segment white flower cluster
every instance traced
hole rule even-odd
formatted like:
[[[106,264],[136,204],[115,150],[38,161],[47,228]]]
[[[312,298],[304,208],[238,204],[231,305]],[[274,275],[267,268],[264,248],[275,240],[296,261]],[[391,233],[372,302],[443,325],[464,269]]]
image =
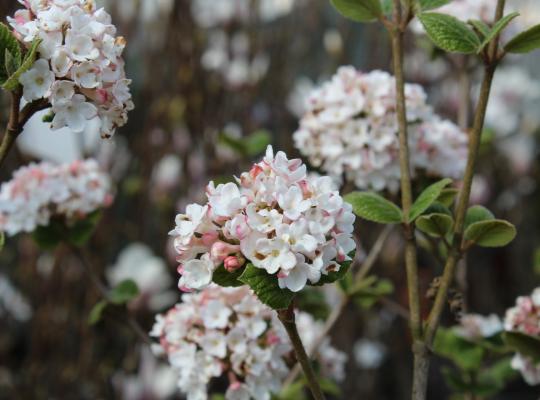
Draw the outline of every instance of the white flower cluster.
[[[307,157],[312,165],[333,176],[343,176],[361,189],[387,190],[394,191],[398,189],[400,173],[398,155],[399,148],[395,88],[395,80],[390,74],[380,71],[362,73],[348,66],[341,67],[331,80],[313,91],[306,101],[307,112],[301,120],[299,129],[294,133],[295,147]],[[414,171],[421,170],[430,175],[459,178],[465,167],[467,151],[467,135],[451,122],[438,117],[426,103],[426,94],[420,85],[406,84],[405,89],[409,128],[409,143],[411,150],[411,164]]]
[[[204,205],[192,204],[187,206],[186,213],[177,215],[175,229],[169,233],[175,237],[175,248],[179,256],[181,278],[178,285],[182,289],[202,289],[211,283],[214,271],[221,265],[230,272],[241,268],[247,261],[273,275],[277,274],[280,287],[298,292],[309,282],[318,283],[321,277],[339,269],[342,262],[350,260],[349,254],[357,248],[351,234],[355,218],[350,205],[345,203],[329,177],[307,177],[305,166],[300,159],[288,160],[284,152],[274,153],[270,145],[262,162],[255,164],[249,172],[243,173],[236,183],[220,184],[216,187],[212,181],[207,188],[208,203]]]
[[[94,0],[19,0],[27,9],[18,10],[13,17],[8,20],[18,38],[28,47],[37,39],[43,40],[38,49],[39,55],[37,60],[31,68],[21,76],[20,81],[23,86],[23,94],[26,102],[44,98],[50,102],[54,116],[52,123],[53,130],[68,127],[75,132],[83,132],[87,120],[98,117],[101,124],[100,130],[103,137],[111,137],[117,128],[127,123],[127,112],[134,108],[129,88],[130,80],[126,79],[122,54],[127,41],[121,36],[116,37],[116,27],[112,25],[110,15],[102,8],[97,9]]]
[[[503,330],[503,325],[501,320],[495,313],[488,316],[484,316],[479,314],[464,314],[460,320],[460,325],[454,328],[457,335],[469,340],[477,340],[490,337],[495,335]]]
[[[37,164],[33,163],[16,171],[11,181],[3,183],[0,189],[0,231],[4,231],[9,235],[14,235],[20,232],[32,232],[38,226],[47,226],[52,218],[62,218],[69,222],[78,218],[82,218],[96,210],[109,205],[112,201],[109,177],[100,170],[96,160],[89,159],[84,161],[78,161],[68,164],[55,165],[45,162]]]
[[[277,393],[290,370],[289,366],[292,359],[292,349],[285,331],[275,312],[260,303],[247,287],[227,288],[212,286],[199,293],[183,294],[182,301],[164,315],[158,315],[150,336],[157,337],[161,343],[153,348],[159,354],[166,354],[171,365],[178,373],[178,383],[180,390],[186,394],[188,400],[204,400],[208,398],[207,384],[214,378],[224,376],[228,378],[229,386],[224,398],[228,400],[269,400],[272,393]],[[331,372],[342,373],[346,356],[325,342],[318,355],[324,370],[326,366],[331,366]],[[297,313],[300,334],[320,335],[322,331],[312,318],[302,313]]]
[[[540,287],[534,290],[530,296],[521,296],[517,298],[515,307],[508,309],[505,316],[504,327],[507,331],[519,332],[534,337],[540,338]],[[540,384],[540,363],[536,362],[530,357],[517,353],[512,360],[512,367],[520,371],[525,381],[530,385],[536,385]]]

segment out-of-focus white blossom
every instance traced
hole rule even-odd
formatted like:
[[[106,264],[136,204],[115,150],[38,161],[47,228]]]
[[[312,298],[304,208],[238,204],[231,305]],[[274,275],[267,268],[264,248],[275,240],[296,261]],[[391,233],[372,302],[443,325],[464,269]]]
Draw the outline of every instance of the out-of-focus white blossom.
[[[69,224],[74,220],[83,218],[94,211],[107,206],[112,202],[111,190],[109,177],[100,170],[96,161],[90,159],[83,161],[77,161],[68,164],[54,165],[46,162],[30,164],[21,168],[15,172],[11,181],[3,183],[0,189],[0,231],[4,231],[9,235],[14,235],[20,232],[32,232],[38,226],[47,226],[52,218],[62,218]]]
[[[484,338],[488,338],[502,331],[503,329],[503,325],[501,320],[497,315],[493,314],[488,316],[484,316],[477,314],[464,314],[460,320],[460,325],[454,328],[457,335],[470,340],[478,340]]]
[[[228,378],[229,386],[225,395],[226,400],[241,399],[269,399],[272,393],[277,393],[289,372],[292,359],[292,349],[285,331],[275,312],[262,304],[247,287],[233,288],[224,288],[212,286],[199,293],[184,294],[180,303],[163,315],[158,315],[150,336],[158,338],[160,344],[154,348],[160,354],[166,354],[170,364],[177,373],[179,389],[186,394],[188,400],[208,399],[208,383],[214,378],[223,376]],[[325,342],[316,355],[323,370],[329,372],[331,377],[343,377],[343,364],[347,357]],[[299,312],[296,316],[302,340],[309,344],[306,334],[317,338],[322,332],[321,326],[315,323],[311,316]]]
[[[517,66],[509,66],[498,69],[493,82],[489,103],[486,116],[486,126],[494,130],[498,135],[503,136],[513,134],[530,134],[535,132],[540,126],[540,118],[537,111],[540,104],[540,83],[531,76],[525,68]],[[477,96],[479,92],[479,86],[476,89]]]
[[[504,327],[506,331],[515,331],[534,336],[540,336],[540,287],[535,289],[530,296],[521,296],[517,298],[515,307],[508,309],[505,316]]]
[[[32,67],[20,77],[25,100],[30,101],[46,98],[51,105],[54,116],[52,124],[53,129],[68,127],[75,132],[82,132],[85,128],[87,121],[97,117],[101,124],[100,132],[103,137],[111,137],[117,128],[127,123],[127,113],[134,108],[129,89],[130,80],[126,79],[122,55],[126,42],[124,38],[116,35],[116,27],[112,25],[110,15],[102,8],[97,8],[93,0],[64,1],[60,0],[36,1],[19,1],[25,8],[17,11],[13,18],[7,18],[15,35],[26,47],[30,47],[35,39],[43,40],[38,49],[38,58]]]
[[[339,269],[342,262],[351,260],[349,254],[357,248],[351,234],[355,218],[350,204],[345,203],[329,177],[308,178],[306,168],[300,159],[288,160],[284,152],[274,153],[270,145],[262,162],[255,164],[249,172],[242,173],[235,183],[220,184],[216,186],[211,181],[206,190],[208,201],[206,205],[192,204],[187,206],[186,213],[177,215],[175,229],[169,233],[175,237],[175,247],[179,257],[181,278],[178,285],[182,289],[202,289],[210,284],[214,272],[222,263],[229,272],[242,267],[247,261],[277,277],[280,287],[296,292],[301,290],[307,283],[318,283],[322,276]]]
[[[360,339],[355,343],[354,348],[354,354],[355,360],[358,366],[362,368],[369,369],[375,369],[379,368],[382,364],[386,356],[386,348],[382,343],[366,339]]]
[[[146,306],[150,309],[156,311],[160,310],[174,303],[176,296],[174,291],[169,290],[173,282],[166,265],[165,261],[153,254],[150,248],[143,244],[139,243],[132,243],[122,250],[119,255],[116,264],[109,268],[107,272],[107,277],[110,284],[114,287],[124,280],[133,280],[137,285],[140,293],[138,297],[131,302],[135,306]]]
[[[396,191],[399,185],[400,170],[398,156],[399,145],[394,78],[386,72],[378,71],[363,74],[352,67],[341,67],[331,80],[312,92],[307,102],[308,110],[301,120],[299,129],[294,134],[295,145],[309,160],[311,164],[332,176],[343,177],[355,183],[358,188]],[[430,175],[457,178],[461,176],[465,166],[467,151],[467,135],[451,122],[440,119],[426,103],[426,94],[420,85],[406,84],[405,89],[409,127],[409,142],[413,172],[422,171]]]
[[[152,181],[153,189],[159,192],[165,192],[175,187],[180,183],[183,167],[181,158],[175,154],[168,154],[163,156],[154,167],[152,175]]]
[[[313,90],[315,86],[312,80],[306,77],[299,77],[294,83],[293,88],[290,93],[287,100],[287,108],[292,114],[298,118],[302,117],[307,110],[308,109],[307,100],[310,94]]]
[[[205,69],[219,73],[230,87],[237,87],[248,84],[255,84],[266,75],[269,65],[269,57],[264,53],[260,52],[255,54],[251,54],[251,47],[250,40],[247,34],[243,32],[238,32],[232,35],[228,35],[225,31],[216,29],[211,32],[208,39],[208,44],[202,56],[201,62]]]
[[[535,363],[533,359],[529,357],[516,353],[511,361],[511,367],[516,370],[518,370],[521,374],[526,383],[532,386],[540,384],[540,362]]]
[[[31,306],[22,294],[16,289],[8,278],[2,274],[0,274],[0,318],[5,316],[7,314],[12,316],[16,320],[20,322],[24,322],[30,319],[33,313]]]

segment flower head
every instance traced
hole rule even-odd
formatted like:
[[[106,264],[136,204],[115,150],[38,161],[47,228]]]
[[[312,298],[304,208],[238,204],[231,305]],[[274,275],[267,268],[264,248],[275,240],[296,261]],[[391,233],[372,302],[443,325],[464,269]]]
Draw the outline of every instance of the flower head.
[[[250,171],[242,174],[236,183],[221,184],[216,186],[211,182],[206,189],[208,201],[205,205],[190,204],[185,213],[176,216],[176,228],[170,232],[175,238],[175,247],[179,255],[181,277],[179,287],[186,289],[201,289],[210,284],[215,270],[223,264],[227,271],[234,271],[244,266],[248,262],[276,277],[280,286],[296,292],[301,290],[307,283],[318,283],[322,276],[339,270],[342,262],[350,260],[350,254],[357,248],[351,235],[355,218],[349,205],[345,203],[327,177],[307,176],[305,165],[299,160],[289,160],[283,152],[275,153],[270,146],[263,161],[254,165]]]
[[[52,218],[61,218],[69,222],[83,217],[110,204],[112,197],[109,177],[100,170],[96,161],[91,159],[60,165],[55,165],[45,162],[37,164],[33,163],[20,169],[14,173],[12,180],[1,185],[0,192],[0,231],[4,231],[11,236],[21,232],[31,232],[39,226],[47,226]]]
[[[76,132],[82,131],[86,121],[97,117],[101,119],[101,133],[103,137],[113,136],[116,128],[125,124],[127,120],[127,112],[133,109],[129,87],[131,81],[125,78],[124,65],[122,55],[125,45],[125,38],[116,37],[116,27],[112,25],[110,16],[101,8],[97,9],[93,0],[59,0],[35,1],[20,1],[27,9],[16,11],[14,18],[7,18],[16,36],[28,49],[36,38],[41,40],[38,50],[38,58],[32,67],[20,77],[25,100],[30,101],[45,98],[51,103],[53,112],[56,116],[51,127],[55,129],[67,127]],[[55,88],[59,83],[65,87],[71,84],[72,91],[59,93]]]
[[[292,349],[283,326],[273,311],[259,302],[247,287],[231,288],[223,288],[213,285],[198,293],[184,294],[180,303],[163,315],[158,315],[151,334],[159,340],[159,345],[154,346],[157,352],[166,354],[171,365],[178,375],[178,386],[188,399],[206,399],[208,395],[207,387],[212,379],[223,376],[228,378],[229,386],[224,397],[228,400],[241,399],[267,399],[280,390],[282,383],[290,371],[292,356]],[[332,347],[327,338],[318,349],[315,355],[325,376],[338,380],[344,379],[344,365],[347,359],[346,355]],[[308,314],[298,312],[296,316],[302,338],[308,349],[323,332],[323,325],[315,320]]]
[[[398,133],[394,78],[387,73],[380,71],[365,73],[357,71],[352,67],[341,67],[331,80],[313,91],[306,101],[307,110],[300,122],[300,127],[294,134],[295,147],[309,159],[310,163],[336,178],[344,177],[362,189],[387,190],[394,191],[399,188]],[[423,171],[429,175],[439,176],[460,177],[464,169],[467,152],[467,135],[455,125],[438,117],[427,104],[425,91],[419,85],[405,84],[409,129],[409,145],[412,150],[411,161],[414,172]]]

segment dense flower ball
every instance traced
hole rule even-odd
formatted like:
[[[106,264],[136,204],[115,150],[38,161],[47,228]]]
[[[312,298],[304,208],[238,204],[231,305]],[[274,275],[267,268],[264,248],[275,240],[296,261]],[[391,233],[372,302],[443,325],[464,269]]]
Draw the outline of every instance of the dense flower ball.
[[[16,12],[13,18],[7,18],[15,34],[26,47],[30,47],[34,40],[41,39],[38,58],[32,67],[20,77],[20,81],[23,87],[23,95],[26,101],[32,101],[44,98],[50,102],[54,116],[52,123],[53,130],[68,127],[75,132],[83,131],[87,121],[96,117],[100,119],[102,137],[111,137],[117,128],[127,123],[127,112],[134,109],[129,88],[130,80],[126,79],[122,54],[127,41],[121,36],[116,37],[116,27],[112,25],[110,15],[102,8],[97,8],[93,0],[19,0],[26,8]]]
[[[280,287],[299,292],[307,283],[318,283],[322,276],[339,270],[341,262],[350,260],[349,254],[355,250],[355,243],[351,235],[355,218],[350,205],[345,203],[329,177],[307,177],[306,168],[299,159],[288,160],[284,152],[275,153],[269,145],[263,161],[254,165],[250,171],[242,174],[236,183],[220,184],[216,186],[211,181],[206,190],[208,201],[205,205],[193,204],[187,206],[186,213],[176,216],[176,227],[170,234],[175,236],[175,248],[179,256],[181,278],[178,286],[183,289],[202,289],[211,283],[214,271],[221,265],[229,272],[239,269],[248,262],[272,275],[277,275]]]
[[[333,176],[343,176],[361,189],[387,190],[394,191],[398,189],[400,172],[398,156],[398,127],[396,110],[395,79],[387,73],[380,71],[362,73],[349,66],[340,68],[330,81],[313,91],[306,101],[307,112],[301,120],[299,129],[294,134],[295,145],[309,160],[312,165]],[[411,163],[414,171],[421,170],[430,175],[459,178],[464,170],[467,152],[467,135],[452,122],[440,119],[426,103],[426,94],[420,85],[406,84],[405,89],[409,127],[409,144],[411,148]]]
[[[4,231],[9,235],[14,235],[20,232],[32,232],[39,226],[47,226],[52,218],[62,218],[68,223],[81,218],[111,203],[112,199],[109,177],[101,172],[96,161],[91,159],[84,161],[77,161],[68,164],[56,165],[45,162],[37,164],[33,163],[16,171],[11,181],[3,183],[0,189],[0,231]]]
[[[178,383],[180,390],[186,394],[188,400],[208,399],[208,383],[214,378],[224,376],[228,378],[229,386],[224,397],[228,400],[239,399],[254,399],[259,400],[270,399],[271,394],[279,391],[285,378],[289,373],[292,360],[292,349],[285,331],[275,312],[260,303],[247,287],[229,288],[212,286],[199,293],[184,294],[180,303],[163,315],[158,315],[150,336],[159,337],[160,344],[153,347],[158,354],[165,353],[171,365],[179,375]],[[332,378],[343,378],[343,366],[347,356],[331,347],[326,340],[318,350],[318,356],[323,372],[329,372]],[[315,323],[309,314],[297,313],[297,322],[300,333],[318,337],[322,331],[321,326]],[[307,347],[310,339],[303,337]]]

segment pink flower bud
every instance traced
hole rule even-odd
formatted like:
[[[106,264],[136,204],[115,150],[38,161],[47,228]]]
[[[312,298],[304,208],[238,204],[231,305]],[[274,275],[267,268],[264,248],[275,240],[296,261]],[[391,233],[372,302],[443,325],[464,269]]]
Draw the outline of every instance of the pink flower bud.
[[[238,251],[239,246],[226,243],[221,241],[216,241],[212,246],[210,252],[211,259],[219,262],[224,261],[227,256],[232,253]]]
[[[239,256],[229,256],[224,259],[224,268],[229,272],[233,272],[243,266],[245,262],[245,258],[244,260],[243,257]]]

